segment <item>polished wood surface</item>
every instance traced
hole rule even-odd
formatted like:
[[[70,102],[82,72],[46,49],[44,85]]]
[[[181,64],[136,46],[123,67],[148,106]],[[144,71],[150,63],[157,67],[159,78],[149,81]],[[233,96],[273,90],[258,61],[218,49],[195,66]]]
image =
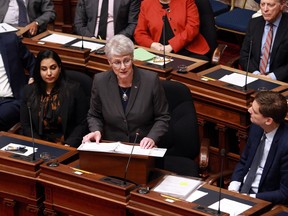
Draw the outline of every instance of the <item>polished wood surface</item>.
[[[117,179],[109,179],[105,181],[106,177],[102,175],[81,170],[71,166],[70,164],[67,165],[61,164],[57,167],[50,167],[43,164],[41,167],[41,172],[38,179],[45,189],[45,196],[46,198],[44,202],[45,208],[44,213],[47,215],[126,215],[126,206],[130,196],[129,192],[135,188],[135,185],[128,183],[125,185],[120,182],[119,185],[112,183],[114,182],[118,183]],[[91,163],[95,163],[100,162],[95,157],[95,161],[91,161]]]
[[[286,205],[287,206],[283,205],[276,205],[276,206],[271,209],[271,210],[264,214],[262,215],[265,216],[278,216],[276,215],[283,216],[287,216],[288,214],[288,206]]]
[[[154,168],[154,157],[145,156],[141,155],[132,155],[130,161],[129,165],[126,172],[126,168],[129,158],[130,154],[126,154],[110,153],[101,152],[79,151],[79,162],[80,168],[86,170],[108,176],[113,176],[125,179],[129,180],[138,184],[147,184],[150,173]],[[97,157],[97,161],[102,161],[98,163],[90,163]],[[125,172],[127,173],[125,177]]]
[[[36,139],[35,140],[35,146],[38,150],[34,161],[26,157],[17,157],[17,155],[7,151],[0,151],[0,202],[1,200],[0,209],[1,216],[19,215],[23,216],[34,215],[39,215],[42,209],[42,203],[44,199],[43,188],[39,183],[37,179],[41,171],[40,166],[43,162],[43,160],[39,158],[39,153],[44,149],[48,149],[42,147],[48,147],[53,148],[56,152],[58,148],[66,151],[58,157],[59,162],[67,160],[72,157],[77,155],[77,151],[73,148],[61,146],[51,143]],[[19,144],[32,146],[32,142],[31,138],[9,133],[5,132],[0,132],[1,148],[10,143],[11,142]]]
[[[183,200],[177,199],[168,199],[164,197],[159,193],[152,190],[146,194],[142,194],[138,193],[138,189],[133,190],[131,193],[131,197],[127,207],[133,214],[137,216],[152,215],[165,215],[169,216],[182,215],[211,215],[211,213],[206,213],[201,210],[203,206],[199,206],[196,202],[188,202]],[[255,204],[252,207],[241,214],[245,215],[259,215],[264,212],[268,210],[271,205],[269,202],[254,198],[244,195],[239,194],[223,189],[222,190],[222,194],[229,195],[233,200],[233,197],[242,200],[250,201]],[[203,185],[202,187],[209,190],[218,192],[220,189],[211,185]],[[213,215],[217,215],[217,210]],[[229,215],[224,213],[220,215]],[[209,196],[209,193],[206,195]]]

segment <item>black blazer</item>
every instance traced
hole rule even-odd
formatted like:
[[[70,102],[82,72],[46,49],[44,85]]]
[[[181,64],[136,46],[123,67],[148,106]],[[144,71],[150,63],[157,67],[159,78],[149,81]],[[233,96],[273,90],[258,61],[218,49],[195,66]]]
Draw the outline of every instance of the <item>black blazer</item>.
[[[62,129],[64,136],[64,143],[74,147],[78,147],[81,143],[83,137],[88,131],[87,123],[86,119],[87,113],[89,106],[89,102],[79,84],[71,81],[62,81],[60,89],[61,110],[62,125]],[[28,108],[27,103],[31,105],[31,111],[33,127],[34,134],[35,138],[42,138],[39,134],[39,121],[40,99],[40,95],[36,95],[36,87],[35,83],[30,85],[26,85],[24,89],[24,96],[20,111],[20,117],[21,123],[23,130],[23,134],[27,136],[31,136],[30,124],[29,117],[29,112]]]
[[[118,34],[123,34],[128,37],[132,39],[134,32],[138,20],[138,16],[140,8],[141,0],[114,0],[114,8],[113,12],[114,20],[114,31],[115,35]],[[77,4],[75,15],[74,24],[75,30],[78,35],[86,36],[91,37],[95,36],[94,34],[96,25],[98,10],[99,0],[79,0]]]
[[[1,53],[4,65],[14,97],[18,100],[20,100],[22,96],[22,92],[23,88],[28,82],[28,78],[33,76],[33,72],[35,60],[34,56],[26,47],[21,41],[15,33],[2,33],[0,36],[0,53]],[[29,73],[29,76],[25,75],[24,69],[27,69]]]
[[[154,140],[157,145],[159,140],[167,131],[170,118],[168,110],[168,105],[163,88],[156,73],[133,67],[134,74],[128,103],[125,112],[122,106],[117,79],[113,71],[109,71],[97,74],[94,77],[91,96],[90,108],[88,114],[88,123],[90,131],[102,131],[102,139],[117,141],[132,142],[134,141],[136,130],[140,128],[140,134],[137,142],[140,142],[142,138],[146,136]]]
[[[257,70],[259,71],[260,60],[261,50],[261,45],[263,33],[264,31],[265,21],[262,16],[256,18],[252,18],[249,24],[249,26],[241,48],[239,64],[240,64],[243,70],[247,70],[247,65],[249,54],[250,45],[252,47],[249,67],[248,70],[249,72],[253,72]],[[277,79],[278,80],[286,82],[288,81],[288,30],[287,26],[288,20],[288,14],[282,13],[282,18],[279,24],[278,29],[274,41],[270,58],[270,72],[274,72]]]
[[[287,205],[288,199],[288,127],[286,123],[282,123],[279,127],[273,139],[271,146],[263,171],[260,181],[258,191],[255,197],[272,202],[273,204],[286,203]],[[252,124],[250,128],[249,135],[247,143],[233,174],[231,180],[234,181],[242,182],[250,167],[261,138],[263,134],[263,129],[256,125]]]

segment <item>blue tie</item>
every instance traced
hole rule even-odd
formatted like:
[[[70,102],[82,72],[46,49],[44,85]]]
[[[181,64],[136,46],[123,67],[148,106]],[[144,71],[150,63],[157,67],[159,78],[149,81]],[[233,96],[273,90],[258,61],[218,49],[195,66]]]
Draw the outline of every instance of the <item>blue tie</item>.
[[[247,176],[245,181],[240,191],[242,193],[244,193],[249,194],[253,181],[255,180],[256,172],[259,166],[263,155],[265,144],[266,137],[265,133],[264,133],[256,151],[254,158],[250,167],[250,169]]]
[[[28,23],[27,14],[26,7],[23,0],[16,0],[18,4],[19,10],[19,15],[18,26],[23,27],[27,25]]]

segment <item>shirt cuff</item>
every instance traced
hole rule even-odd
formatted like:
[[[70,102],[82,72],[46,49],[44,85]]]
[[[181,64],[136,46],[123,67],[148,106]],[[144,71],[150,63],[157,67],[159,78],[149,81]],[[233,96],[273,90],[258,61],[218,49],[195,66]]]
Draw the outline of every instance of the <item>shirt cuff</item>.
[[[272,72],[268,74],[273,80],[277,80],[276,76],[275,76],[274,72]]]
[[[233,181],[229,184],[228,189],[228,190],[233,191],[239,191],[241,184],[242,183],[237,181]]]
[[[253,74],[255,75],[259,75],[260,73],[260,71],[254,71]]]

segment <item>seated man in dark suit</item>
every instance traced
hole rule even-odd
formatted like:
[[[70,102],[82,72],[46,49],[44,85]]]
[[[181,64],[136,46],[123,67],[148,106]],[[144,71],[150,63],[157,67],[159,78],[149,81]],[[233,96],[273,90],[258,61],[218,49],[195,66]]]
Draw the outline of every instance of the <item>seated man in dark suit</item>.
[[[287,102],[284,96],[277,92],[267,91],[261,91],[256,96],[251,106],[248,110],[252,124],[250,130],[248,140],[239,162],[236,167],[232,176],[232,181],[227,189],[249,195],[254,197],[272,202],[273,204],[288,203],[288,125],[284,122],[287,112]]]
[[[288,30],[287,26],[288,20],[288,13],[282,13],[285,1],[281,0],[261,0],[260,5],[262,16],[251,19],[240,53],[240,58],[239,62],[242,69],[269,78],[286,82],[288,81]]]
[[[76,9],[74,24],[75,30],[78,35],[90,37],[96,37],[100,39],[108,39],[117,34],[122,34],[132,39],[136,25],[138,20],[138,16],[140,8],[141,0],[79,0]]]
[[[29,34],[32,36],[42,32],[46,30],[48,23],[53,22],[56,16],[55,10],[54,9],[54,5],[52,0],[40,0],[42,1],[36,0],[0,0],[0,22],[8,23],[9,24],[22,27],[27,26],[29,30]]]
[[[31,83],[32,81],[32,73],[34,68],[35,58],[33,54],[25,47],[15,33],[1,33],[0,36],[0,131],[5,131],[12,127],[16,123],[20,121],[20,103],[22,96],[23,87],[28,83],[28,78]],[[24,69],[27,69],[29,73],[29,77],[25,74]]]

